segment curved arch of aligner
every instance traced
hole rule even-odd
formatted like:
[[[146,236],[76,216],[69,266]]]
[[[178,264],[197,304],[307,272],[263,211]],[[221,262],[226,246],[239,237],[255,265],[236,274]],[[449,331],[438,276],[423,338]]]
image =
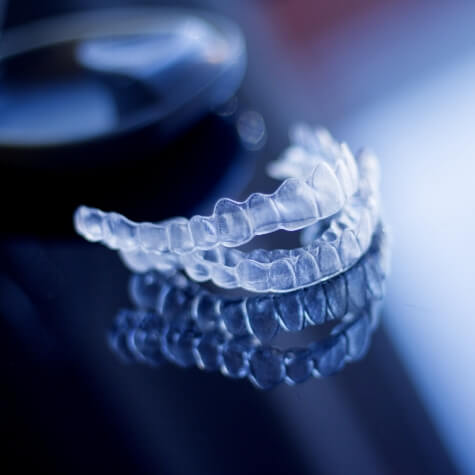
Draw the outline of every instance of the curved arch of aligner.
[[[153,268],[162,271],[181,267],[196,281],[212,280],[216,285],[225,288],[241,287],[254,292],[287,292],[323,281],[346,270],[354,264],[368,248],[374,228],[379,218],[379,169],[376,157],[364,151],[358,155],[358,165],[347,146],[336,143],[326,131],[321,129],[315,131],[301,124],[291,131],[292,144],[277,161],[270,164],[269,173],[276,178],[288,177],[274,194],[269,196],[259,205],[247,206],[261,194],[254,194],[236,211],[229,210],[226,205],[216,207],[213,217],[202,219],[222,224],[211,230],[216,236],[215,242],[200,246],[201,239],[192,224],[196,219],[173,218],[164,224],[133,223],[117,213],[108,213],[81,206],[75,213],[75,228],[89,240],[99,241],[120,252],[124,262],[132,271],[141,272]],[[242,244],[256,234],[262,234],[283,228],[289,230],[304,229],[303,236],[311,243],[300,249],[267,251],[259,249],[248,253],[225,247]],[[324,218],[329,222],[328,231],[320,235],[311,229]],[[255,214],[254,219],[243,217],[244,209]],[[252,233],[241,231],[253,220]],[[325,202],[326,213],[322,213],[322,198]],[[228,239],[231,234],[237,239]],[[272,210],[281,210],[276,214]]]

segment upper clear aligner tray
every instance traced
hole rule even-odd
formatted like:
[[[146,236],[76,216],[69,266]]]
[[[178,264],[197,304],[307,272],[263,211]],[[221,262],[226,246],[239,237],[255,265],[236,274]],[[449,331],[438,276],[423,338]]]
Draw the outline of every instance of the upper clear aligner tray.
[[[281,229],[293,231],[304,228],[339,211],[349,197],[356,192],[358,185],[358,173],[353,155],[345,144],[338,145],[324,129],[312,130],[302,125],[295,129],[300,133],[294,133],[295,137],[310,136],[306,141],[294,139],[294,144],[287,149],[281,158],[269,166],[269,175],[284,181],[274,193],[269,195],[258,193],[251,194],[245,202],[238,202],[225,198],[218,200],[211,216],[195,216],[189,220],[179,217],[160,223],[134,223],[118,213],[105,213],[97,209],[81,206],[75,213],[75,229],[88,240],[99,241],[112,248],[127,251],[138,249],[159,254],[170,252],[183,255],[194,250],[206,250],[219,246],[236,247],[246,243],[257,235],[270,233]],[[311,137],[314,143],[310,148]]]

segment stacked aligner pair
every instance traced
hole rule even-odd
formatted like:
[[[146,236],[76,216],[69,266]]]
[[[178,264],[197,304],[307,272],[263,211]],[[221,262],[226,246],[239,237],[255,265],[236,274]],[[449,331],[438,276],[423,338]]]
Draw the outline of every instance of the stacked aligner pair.
[[[371,264],[379,252],[368,252],[370,246],[381,251],[384,232],[381,228],[379,212],[379,166],[374,155],[364,150],[355,157],[346,145],[337,143],[326,130],[299,125],[291,131],[291,146],[267,168],[270,175],[283,181],[273,194],[253,193],[243,203],[224,198],[218,201],[211,216],[195,216],[190,219],[174,218],[161,223],[135,223],[116,213],[106,213],[95,208],[80,207],[75,214],[75,225],[78,232],[91,241],[98,241],[119,252],[125,264],[137,274],[131,284],[133,300],[139,310],[120,313],[116,335],[129,335],[128,342],[136,341],[130,335],[145,334],[145,327],[152,329],[162,348],[161,356],[186,366],[193,361],[203,368],[211,369],[201,362],[203,355],[198,349],[216,343],[214,350],[223,374],[234,374],[225,364],[226,348],[243,345],[243,360],[247,361],[250,379],[261,387],[270,387],[257,374],[265,368],[262,346],[271,342],[279,329],[298,331],[307,325],[319,325],[329,320],[341,322],[326,340],[304,350],[312,374],[328,374],[329,370],[319,370],[316,358],[333,360],[336,346],[342,359],[337,367],[356,357],[349,336],[357,328],[366,328],[355,334],[369,336],[376,320],[375,302],[381,298],[367,289],[381,285],[386,272],[371,272]],[[256,235],[271,233],[280,229],[290,231],[301,230],[302,247],[290,250],[256,250],[245,252],[234,248],[250,241]],[[200,283],[209,280],[223,288],[242,288],[262,295],[233,301],[204,290]],[[185,363],[170,350],[171,341],[194,342],[185,354],[194,356]],[[143,303],[151,288],[156,290],[153,305]],[[286,382],[297,382],[286,373],[285,363],[279,373]],[[273,357],[281,353],[276,348],[268,348],[264,353]],[[131,343],[129,350],[137,356],[142,353]]]
[[[94,208],[80,207],[75,214],[75,223],[77,231],[91,241],[99,241],[111,248],[119,250],[124,262],[132,270],[139,273],[153,268],[163,272],[183,268],[191,278],[200,282],[208,280],[223,288],[240,288],[256,292],[287,292],[320,282],[348,269],[366,252],[379,217],[379,170],[376,157],[364,150],[355,158],[346,145],[336,143],[326,131],[300,125],[293,130],[293,143],[276,162],[270,163],[269,172],[273,177],[284,178],[283,182],[273,194],[267,195],[256,193],[240,203],[227,199],[220,199],[210,217],[196,216],[190,219],[175,218],[163,223],[135,223],[116,213],[105,213]],[[270,233],[279,229],[291,231],[308,228],[321,222],[328,222],[328,232],[317,235],[303,247],[291,250],[256,250],[247,253],[232,248],[248,242],[254,235]]]

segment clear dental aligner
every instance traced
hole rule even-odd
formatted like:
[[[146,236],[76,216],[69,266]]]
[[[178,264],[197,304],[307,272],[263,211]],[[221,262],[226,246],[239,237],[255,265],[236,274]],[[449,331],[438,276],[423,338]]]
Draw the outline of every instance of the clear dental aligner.
[[[204,251],[194,251],[184,255],[172,254],[160,254],[138,250],[121,252],[121,256],[128,267],[135,272],[143,272],[150,269],[165,271],[183,268],[191,278],[200,282],[210,279],[217,285],[224,288],[240,287],[247,290],[257,292],[288,292],[323,281],[348,269],[366,252],[379,217],[379,169],[377,159],[370,152],[364,151],[357,156],[359,174],[359,187],[357,193],[352,196],[341,211],[332,217],[303,229],[302,240],[307,246],[298,249],[268,251],[260,249],[248,253],[220,246],[212,250]],[[292,157],[294,153],[286,152]],[[286,165],[294,167],[293,163]]]
[[[285,181],[270,195],[255,193],[242,203],[225,198],[218,201],[211,216],[195,216],[189,220],[182,218],[174,218],[161,223],[135,223],[117,213],[105,213],[97,209],[80,206],[75,214],[75,226],[77,231],[90,241],[100,241],[111,248],[127,252],[138,250],[159,255],[168,253],[182,255],[198,250],[210,250],[218,246],[237,247],[251,240],[254,236],[273,232],[282,229],[292,231],[302,229],[318,221],[329,217],[340,211],[346,202],[358,189],[358,172],[353,155],[345,144],[338,145],[324,129],[313,130],[306,126],[298,125],[291,135],[293,144],[286,150],[281,158],[269,166],[269,174]]]
[[[251,336],[237,337],[227,335],[217,330],[206,332],[201,331],[193,320],[183,321],[179,324],[168,324],[163,317],[153,312],[138,310],[122,310],[117,317],[114,328],[109,337],[110,344],[123,359],[143,363],[154,367],[159,366],[166,360],[182,367],[196,366],[202,370],[217,371],[230,378],[247,378],[260,389],[269,389],[283,382],[292,385],[305,382],[312,376],[317,378],[331,375],[341,370],[348,363],[361,359],[368,350],[371,336],[377,325],[379,317],[379,304],[373,303],[357,315],[348,315],[348,319],[333,329],[329,336],[306,347],[284,350],[268,345],[263,345]]]
[[[183,314],[192,318],[202,332],[220,329],[237,337],[251,335],[261,342],[270,343],[280,330],[296,332],[309,325],[319,325],[329,321],[342,320],[349,313],[359,313],[372,302],[383,298],[388,262],[387,236],[380,225],[375,233],[369,250],[350,270],[325,282],[284,294],[271,294],[230,299],[218,296],[180,274],[167,277],[154,271],[132,275],[129,287],[131,300],[141,310],[154,311],[168,319],[180,318]]]

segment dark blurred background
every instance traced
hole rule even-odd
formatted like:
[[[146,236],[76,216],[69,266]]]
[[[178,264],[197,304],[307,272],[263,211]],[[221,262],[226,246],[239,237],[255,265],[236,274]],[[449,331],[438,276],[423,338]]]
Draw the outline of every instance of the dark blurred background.
[[[475,405],[473,296],[475,276],[473,183],[475,148],[475,6],[474,2],[266,0],[163,2],[17,0],[3,3],[3,31],[0,37],[0,195],[2,202],[0,265],[0,322],[2,334],[2,474],[32,470],[42,473],[231,474],[475,474]],[[207,211],[218,196],[242,197],[251,190],[269,191],[273,184],[264,176],[264,165],[288,144],[287,127],[299,119],[324,125],[340,140],[348,140],[352,150],[370,144],[382,160],[384,209],[393,237],[392,271],[382,323],[366,359],[325,380],[312,380],[299,387],[260,392],[246,382],[227,380],[223,376],[167,366],[156,370],[122,364],[107,347],[105,335],[119,307],[127,306],[127,272],[115,253],[74,236],[71,213],[79,203],[120,211],[135,219],[152,220]],[[83,14],[88,28],[107,31],[118,17],[95,9],[150,8],[142,16],[160,25],[162,5],[191,7],[199,17],[203,11],[224,15],[239,26],[246,41],[247,57],[228,58],[220,54],[201,62],[185,55],[177,70],[166,63],[151,80],[77,67],[70,62],[78,43],[24,53],[32,45],[58,34],[60,25],[74,37],[70,18],[44,24],[59,15]],[[296,238],[279,234],[268,242],[285,246]],[[231,98],[219,107],[220,98]]]

